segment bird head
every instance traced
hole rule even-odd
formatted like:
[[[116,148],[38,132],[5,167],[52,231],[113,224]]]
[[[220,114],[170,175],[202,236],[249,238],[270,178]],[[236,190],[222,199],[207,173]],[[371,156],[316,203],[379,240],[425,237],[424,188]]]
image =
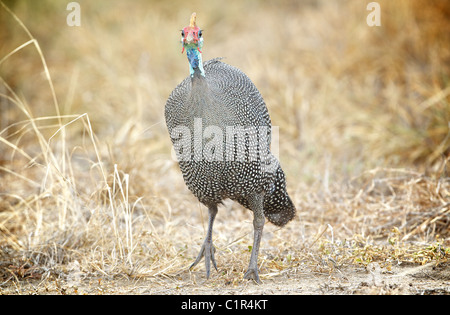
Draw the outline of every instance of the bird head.
[[[196,69],[200,70],[200,74],[204,76],[204,73],[202,61],[202,52],[203,42],[202,31],[196,24],[196,13],[194,12],[191,16],[189,26],[184,27],[181,32],[182,54],[186,50],[190,66],[190,72],[192,77]]]

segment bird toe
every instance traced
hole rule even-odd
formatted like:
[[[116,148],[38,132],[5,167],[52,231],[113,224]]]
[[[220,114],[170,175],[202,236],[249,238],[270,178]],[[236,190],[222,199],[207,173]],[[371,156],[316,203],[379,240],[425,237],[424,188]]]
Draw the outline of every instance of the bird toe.
[[[244,275],[244,279],[253,280],[258,284],[260,284],[262,283],[259,277],[258,271],[257,268],[249,268],[245,274]]]
[[[210,269],[211,261],[216,271],[218,271],[217,266],[217,265],[214,254],[215,252],[215,248],[212,243],[206,242],[202,245],[202,247],[196,259],[189,269],[190,270],[198,264],[204,256],[205,260],[206,278],[209,279],[210,273]]]

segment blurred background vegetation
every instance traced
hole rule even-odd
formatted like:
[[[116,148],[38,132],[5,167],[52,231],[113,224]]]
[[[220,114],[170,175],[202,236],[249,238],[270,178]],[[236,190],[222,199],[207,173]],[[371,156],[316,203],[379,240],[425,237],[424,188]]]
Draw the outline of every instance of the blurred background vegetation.
[[[197,23],[204,31],[204,60],[225,56],[224,61],[241,69],[252,79],[265,99],[274,125],[279,127],[280,158],[302,219],[306,227],[313,227],[315,223],[345,220],[341,215],[351,207],[357,213],[367,208],[352,194],[349,208],[338,203],[347,197],[343,183],[374,168],[407,169],[414,173],[448,180],[447,163],[450,153],[450,0],[379,0],[381,11],[381,27],[369,27],[366,22],[368,1],[352,0],[287,1],[217,1],[79,0],[81,11],[81,27],[71,27],[66,24],[68,0],[3,0],[4,4],[19,18],[37,42],[42,54],[33,43],[16,49],[31,39],[18,20],[0,5],[0,231],[7,243],[17,249],[32,248],[33,236],[36,244],[48,244],[47,251],[61,249],[49,256],[63,258],[68,249],[92,248],[102,239],[106,249],[106,236],[99,239],[98,232],[109,234],[106,221],[92,219],[97,209],[111,207],[115,219],[114,203],[125,198],[118,183],[127,183],[127,199],[116,205],[124,208],[125,223],[130,205],[150,211],[148,218],[159,218],[164,223],[170,222],[172,213],[193,217],[192,208],[197,203],[186,189],[176,165],[171,157],[171,145],[164,122],[164,102],[176,85],[188,75],[186,55],[181,55],[180,30],[189,23],[190,14],[197,11]],[[418,181],[420,190],[398,189],[406,197],[417,191],[416,197],[398,200],[406,210],[407,199],[428,208],[448,202],[448,192],[441,183],[434,185]],[[175,252],[158,252],[162,248],[183,247],[184,238],[163,224],[170,238],[153,251],[162,257],[175,257]],[[323,206],[310,193],[329,193],[336,192],[335,204]],[[120,235],[118,224],[111,227],[117,240],[111,248],[130,241],[129,229]],[[344,233],[355,232],[348,223],[342,223]],[[369,208],[376,212],[384,207],[373,203]],[[436,195],[432,199],[426,192],[430,186]],[[50,82],[54,85],[57,101],[53,99]],[[384,189],[377,195],[384,202]],[[109,192],[101,182],[107,179]],[[67,233],[70,226],[75,236]],[[136,249],[129,244],[130,253]]]
[[[219,56],[226,57],[225,61],[242,69],[254,80],[264,96],[275,125],[280,126],[280,138],[283,162],[293,165],[293,172],[308,177],[324,159],[333,164],[342,175],[353,175],[367,168],[383,165],[428,169],[442,162],[449,154],[450,140],[449,131],[450,111],[449,98],[450,36],[450,6],[446,0],[380,1],[382,27],[369,27],[366,23],[366,1],[233,1],[228,3],[195,1],[153,1],[80,1],[82,26],[70,28],[66,23],[68,1],[3,1],[26,25],[41,47],[56,89],[61,115],[89,113],[98,137],[114,137],[127,121],[142,124],[149,141],[161,141],[161,150],[169,150],[163,120],[164,103],[169,93],[187,74],[186,58],[180,54],[179,31],[187,22],[191,11],[198,11],[198,23],[205,31],[205,60]],[[26,100],[34,117],[56,115],[39,56],[31,44],[1,63],[0,68],[2,78]],[[29,39],[24,31],[3,8],[0,12],[0,57],[6,55]],[[2,97],[2,128],[27,118]]]

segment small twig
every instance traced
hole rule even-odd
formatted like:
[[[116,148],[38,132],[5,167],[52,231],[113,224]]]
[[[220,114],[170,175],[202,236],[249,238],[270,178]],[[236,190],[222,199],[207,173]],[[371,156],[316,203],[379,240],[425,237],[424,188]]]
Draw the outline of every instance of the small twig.
[[[309,247],[309,248],[313,248],[312,247],[322,236],[327,230],[330,225],[328,224],[325,228],[319,235],[312,243]]]

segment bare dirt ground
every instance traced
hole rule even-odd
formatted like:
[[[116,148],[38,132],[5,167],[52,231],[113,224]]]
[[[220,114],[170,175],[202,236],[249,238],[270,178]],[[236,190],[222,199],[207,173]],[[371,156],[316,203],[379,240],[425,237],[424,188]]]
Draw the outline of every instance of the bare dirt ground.
[[[169,295],[298,295],[320,294],[345,295],[351,294],[374,295],[450,295],[450,267],[448,263],[435,266],[434,262],[421,266],[404,264],[396,266],[388,271],[382,268],[377,263],[373,263],[367,267],[351,267],[341,268],[331,275],[315,272],[309,272],[298,269],[292,270],[285,270],[282,275],[272,277],[264,280],[264,274],[262,274],[263,283],[259,285],[246,280],[238,280],[234,284],[213,278],[208,281],[204,281],[202,272],[185,272],[173,278],[143,279],[109,279],[80,276],[65,280],[58,279],[41,281],[25,280],[5,288],[0,288],[0,294],[92,294],[96,295],[109,294],[123,294],[132,295],[136,294]]]

